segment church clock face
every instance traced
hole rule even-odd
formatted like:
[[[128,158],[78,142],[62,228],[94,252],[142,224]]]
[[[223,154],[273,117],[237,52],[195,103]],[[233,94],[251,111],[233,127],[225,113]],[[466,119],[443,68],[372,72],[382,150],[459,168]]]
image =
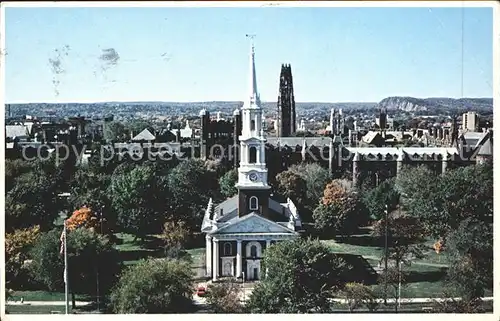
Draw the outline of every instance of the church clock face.
[[[250,173],[249,176],[250,181],[255,182],[258,180],[258,174],[253,172],[254,173]]]

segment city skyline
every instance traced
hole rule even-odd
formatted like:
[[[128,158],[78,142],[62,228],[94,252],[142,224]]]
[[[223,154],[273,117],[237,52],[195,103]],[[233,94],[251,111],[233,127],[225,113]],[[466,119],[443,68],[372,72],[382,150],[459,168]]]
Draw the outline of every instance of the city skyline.
[[[6,103],[47,102],[162,101],[190,102],[207,101],[241,101],[245,98],[247,65],[250,43],[245,34],[255,34],[257,74],[261,101],[277,101],[281,62],[292,65],[296,102],[377,102],[389,96],[436,97],[493,97],[493,8],[309,8],[305,7],[261,8],[9,8],[5,10],[5,61]]]

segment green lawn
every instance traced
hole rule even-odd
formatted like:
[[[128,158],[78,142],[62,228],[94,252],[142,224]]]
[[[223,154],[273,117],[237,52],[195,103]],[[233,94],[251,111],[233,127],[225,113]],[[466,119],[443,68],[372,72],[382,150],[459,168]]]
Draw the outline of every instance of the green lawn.
[[[22,297],[26,301],[65,301],[65,294],[62,292],[35,291],[14,291],[10,300],[15,301],[19,301]],[[75,297],[77,301],[86,301],[90,300],[89,296],[77,294],[76,293]]]
[[[197,266],[202,265],[204,265],[205,253],[206,248],[193,248],[195,249],[190,249],[186,250],[191,256],[193,261],[193,265]]]
[[[445,280],[448,263],[446,252],[438,254],[433,250],[432,246],[435,241],[429,240],[424,243],[426,247],[424,259],[414,260],[410,266],[403,266],[403,269],[406,274],[407,282],[401,289],[401,296],[405,298],[416,297],[436,297],[441,295],[446,284]],[[383,252],[383,247],[379,246],[376,242],[370,242],[368,235],[360,235],[353,238],[355,244],[343,243],[333,240],[322,240],[322,242],[334,252],[342,254],[351,254],[363,256],[372,267],[376,267],[378,264]],[[485,296],[492,296],[492,289],[485,289]],[[375,290],[377,285],[370,286]],[[361,245],[364,242],[370,245]],[[359,240],[364,237],[363,242]]]
[[[6,308],[6,312],[9,314],[65,314],[65,305],[53,306],[48,306],[18,305],[14,306],[9,304]],[[97,313],[96,310],[87,311],[89,310],[81,307],[74,309],[72,309],[70,305],[69,313],[74,314],[88,314]]]
[[[383,252],[383,247],[372,246],[352,245],[354,244],[342,243],[337,242],[334,240],[322,240],[322,242],[334,252],[336,253],[351,254],[360,255],[366,258],[380,258]]]
[[[135,264],[141,260],[146,259],[152,257],[161,257],[163,253],[163,249],[159,246],[154,246],[154,243],[158,243],[158,238],[155,236],[149,236],[143,241],[138,239],[134,241],[134,236],[130,234],[122,233],[116,233],[115,235],[118,239],[118,244],[115,245],[115,247],[121,254],[124,265],[131,265]]]
[[[21,306],[17,305],[15,306],[10,305],[6,306],[6,312],[10,314],[55,314],[56,310],[58,313],[56,314],[64,314],[65,312],[65,306],[39,306],[23,305]],[[70,314],[71,312],[71,307],[70,309]]]

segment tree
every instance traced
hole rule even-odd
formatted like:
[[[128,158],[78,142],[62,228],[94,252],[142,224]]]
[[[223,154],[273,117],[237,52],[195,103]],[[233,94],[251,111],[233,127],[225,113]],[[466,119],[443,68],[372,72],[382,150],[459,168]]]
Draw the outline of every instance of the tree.
[[[354,191],[353,184],[345,180],[339,179],[335,179],[326,185],[323,194],[321,201],[323,205],[330,205],[333,203],[337,203],[345,198]]]
[[[364,194],[363,201],[366,207],[370,214],[370,218],[373,220],[380,220],[383,216],[385,209],[386,204],[390,212],[396,209],[399,203],[399,193],[395,190],[394,186],[394,182],[391,178],[390,180],[386,180],[376,187],[370,190]]]
[[[236,168],[225,173],[219,180],[220,189],[222,194],[226,197],[231,197],[237,194],[237,189],[235,186],[238,180],[238,171]]]
[[[118,225],[122,231],[132,233],[137,237],[143,238],[146,234],[158,232],[162,222],[165,217],[165,211],[167,207],[168,191],[166,187],[166,177],[156,177],[151,168],[144,166],[138,166],[129,172],[117,176],[113,175],[109,191],[112,201],[112,205],[117,214]]]
[[[103,145],[98,142],[93,142],[91,146],[91,153],[86,166],[81,167],[89,170],[94,173],[104,174],[111,175],[118,164],[118,158],[114,153],[112,145]]]
[[[404,265],[409,266],[414,258],[423,258],[423,247],[421,243],[424,239],[425,235],[425,230],[416,218],[408,216],[401,216],[397,217],[389,216],[387,222],[387,258],[392,264],[384,273],[382,277],[383,281],[392,286],[393,292],[389,292],[398,300],[399,298],[398,289],[399,285],[403,283],[405,273],[402,268]],[[386,232],[385,218],[373,225],[373,235],[379,237],[385,237]],[[385,253],[382,253],[381,261],[385,258]],[[396,312],[397,310],[397,302],[396,304]]]
[[[93,213],[91,209],[86,207],[83,207],[73,212],[72,216],[66,220],[66,225],[68,230],[73,230],[80,227],[90,228],[95,229],[98,225],[98,219]]]
[[[114,313],[124,314],[135,313],[184,313],[189,312],[192,306],[192,302],[191,298],[193,290],[192,270],[188,262],[166,259],[150,259],[141,262],[127,269],[112,292],[111,297],[111,306]]]
[[[397,263],[398,262],[409,264],[412,258],[422,257],[422,248],[421,243],[425,238],[425,230],[416,218],[408,216],[400,216],[398,217],[388,217],[387,227],[388,249],[389,254],[388,258]],[[379,237],[385,237],[385,219],[377,221],[373,226],[372,235]]]
[[[270,247],[264,254],[263,265],[268,276],[257,284],[250,297],[248,307],[252,313],[322,313],[331,311],[331,304],[329,300],[333,292],[343,287],[349,270],[344,261],[318,241],[298,239],[298,240],[280,242]]]
[[[245,310],[240,300],[241,294],[241,289],[237,283],[232,280],[228,280],[220,283],[213,283],[208,286],[207,293],[206,301],[212,308],[215,313],[241,313]]]
[[[345,287],[342,292],[343,297],[347,300],[350,312],[352,312],[360,307],[364,306],[371,312],[377,311],[378,306],[377,297],[373,291],[368,287],[362,284],[358,283],[347,283]]]
[[[405,194],[405,202],[408,212],[422,222],[427,232],[440,240],[440,250],[444,249],[448,253],[447,257],[451,259],[448,275],[451,283],[466,301],[472,301],[476,298],[481,296],[485,287],[491,287],[492,269],[492,241],[493,197],[493,169],[491,165],[475,165],[450,170],[438,177],[430,177],[429,172],[420,168],[404,170],[404,175],[396,180],[397,185]]]
[[[386,293],[387,297],[392,298],[395,300],[394,306],[395,312],[398,312],[398,309],[400,297],[399,293],[401,288],[405,287],[407,285],[405,277],[405,272],[400,269],[400,265],[394,265],[389,267],[385,272],[384,270],[380,276],[379,282],[379,286],[387,284],[387,291]]]
[[[277,188],[277,192],[286,198],[290,198],[292,201],[300,206],[303,204],[307,196],[306,195],[307,188],[306,183],[300,176],[290,171],[285,171],[278,174],[276,178],[278,184]]]
[[[97,292],[105,295],[114,284],[121,269],[121,262],[118,252],[113,247],[108,238],[85,228],[79,228],[67,232],[68,270],[69,283],[73,301],[73,307],[75,307],[75,293],[83,293],[94,296]],[[64,286],[63,279],[64,259],[60,252],[60,242],[61,230],[53,230],[41,235],[35,243],[31,252],[32,262],[30,266],[30,271],[33,278],[47,287],[51,291],[62,290]]]
[[[18,176],[15,180],[14,186],[6,193],[5,203],[6,223],[5,221],[6,232],[11,232],[17,229],[21,229],[30,227],[34,225],[39,225],[41,230],[47,230],[51,228],[54,221],[57,217],[60,209],[60,205],[57,199],[57,187],[55,182],[43,172],[34,170]]]
[[[24,282],[29,279],[27,276],[26,263],[29,258],[29,252],[37,240],[40,234],[40,230],[39,226],[34,226],[28,229],[16,230],[12,233],[5,233],[5,260],[6,286],[14,286],[17,288],[21,288],[25,285]]]
[[[127,131],[124,125],[120,122],[116,121],[114,121],[106,123],[104,135],[104,139],[110,141],[123,141],[128,139]],[[139,132],[135,133],[138,134]]]
[[[130,121],[123,124],[125,127],[125,129],[130,136],[134,136],[138,134],[144,130],[144,129],[148,129],[152,134],[155,134],[154,128],[153,128],[151,123],[147,121],[139,119],[135,119],[135,120]]]
[[[468,218],[461,222],[457,230],[451,233],[448,239],[446,250],[451,261],[448,271],[448,277],[456,291],[465,302],[473,301],[484,296],[484,289],[493,287],[493,225],[472,218]]]
[[[169,191],[171,192],[172,198],[169,204],[168,215],[168,219],[173,220],[186,222],[190,230],[200,230],[203,217],[203,210],[206,206],[210,198],[216,198],[219,190],[218,182],[215,173],[207,170],[204,161],[197,159],[189,159],[182,162],[170,171],[167,181]]]
[[[326,186],[322,200],[313,213],[314,224],[316,229],[327,235],[337,235],[346,236],[352,233],[359,227],[367,222],[367,211],[356,190],[342,180],[334,180]]]
[[[465,313],[469,314],[474,313],[483,313],[485,312],[482,306],[483,301],[479,298],[468,299],[461,298],[457,299],[455,293],[451,293],[446,290],[441,296],[441,300],[437,299],[433,300],[433,308],[434,312],[439,313]]]
[[[20,159],[10,160],[12,159],[5,159],[5,188],[7,192],[14,187],[16,182],[16,178],[20,176],[33,170],[33,163]]]
[[[176,253],[182,249],[187,241],[191,234],[190,230],[186,228],[186,224],[183,222],[168,221],[164,223],[163,233],[161,234],[161,238],[164,242],[164,246],[165,254],[172,254]]]
[[[310,163],[306,164],[292,165],[288,170],[298,175],[306,182],[307,190],[306,192],[308,204],[315,206],[321,198],[324,190],[327,183],[331,181],[332,177],[331,173],[326,169],[315,163]]]
[[[464,219],[472,217],[485,222],[491,221],[493,210],[493,170],[491,165],[474,165],[447,171],[444,175],[436,176],[433,172],[422,166],[414,168],[404,168],[396,180],[396,187],[402,196],[402,204],[409,214],[418,218],[425,226],[429,234],[435,237],[442,237],[446,240],[446,235],[457,228]]]

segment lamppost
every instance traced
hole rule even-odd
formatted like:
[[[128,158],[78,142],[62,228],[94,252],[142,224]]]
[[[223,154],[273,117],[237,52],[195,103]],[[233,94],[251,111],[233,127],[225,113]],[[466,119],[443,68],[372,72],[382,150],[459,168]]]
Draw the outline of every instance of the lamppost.
[[[243,290],[243,304],[246,300],[245,289],[245,274],[246,273],[242,272]]]
[[[388,268],[388,206],[386,203],[384,212],[385,216],[385,236],[384,257],[384,265],[385,265],[384,269],[385,273],[384,282],[384,305],[387,305],[387,288]]]
[[[99,276],[99,267],[97,264],[96,269],[96,283],[97,289],[96,287],[97,301],[97,310],[100,311],[100,295]],[[102,205],[101,208],[101,210],[99,212],[99,216],[100,232],[102,236],[103,234],[103,213],[105,206],[106,205]]]

